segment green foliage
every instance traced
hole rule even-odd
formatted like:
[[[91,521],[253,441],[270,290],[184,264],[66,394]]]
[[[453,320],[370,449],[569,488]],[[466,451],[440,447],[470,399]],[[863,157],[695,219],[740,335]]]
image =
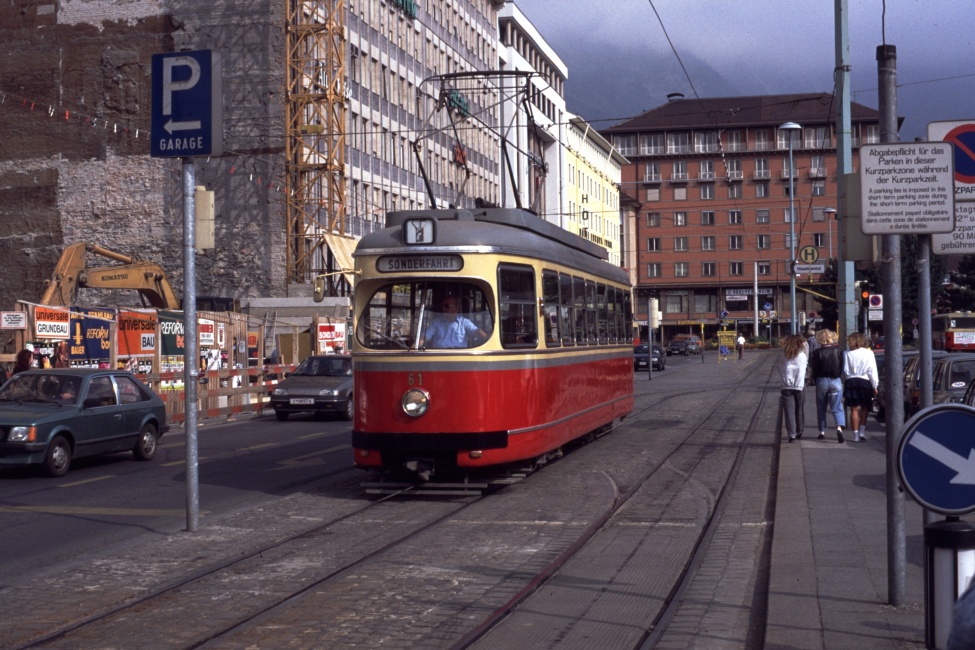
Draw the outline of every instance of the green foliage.
[[[950,285],[945,290],[944,299],[937,303],[931,302],[937,305],[939,312],[958,311],[975,311],[975,255],[968,254],[961,257],[956,270],[950,272]]]

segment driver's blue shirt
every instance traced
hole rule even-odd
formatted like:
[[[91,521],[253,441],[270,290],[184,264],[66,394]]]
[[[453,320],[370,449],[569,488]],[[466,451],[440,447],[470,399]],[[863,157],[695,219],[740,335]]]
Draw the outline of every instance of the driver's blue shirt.
[[[458,315],[451,319],[445,316],[432,320],[426,331],[424,345],[428,347],[441,348],[463,348],[468,347],[467,334],[479,330],[478,326],[464,316]]]

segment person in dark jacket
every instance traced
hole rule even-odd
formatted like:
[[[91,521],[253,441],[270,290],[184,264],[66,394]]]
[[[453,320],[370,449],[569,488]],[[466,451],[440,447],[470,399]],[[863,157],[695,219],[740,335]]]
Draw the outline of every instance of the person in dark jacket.
[[[30,370],[33,358],[33,351],[26,349],[24,349],[17,353],[14,367],[10,376],[12,376],[24,371]]]
[[[838,442],[844,442],[843,431],[845,424],[845,415],[842,401],[843,391],[842,375],[844,360],[842,351],[838,345],[838,336],[834,331],[825,329],[817,332],[816,337],[818,345],[811,355],[810,362],[811,374],[816,390],[817,417],[819,429],[818,439],[824,439],[827,426],[826,408],[833,414]]]

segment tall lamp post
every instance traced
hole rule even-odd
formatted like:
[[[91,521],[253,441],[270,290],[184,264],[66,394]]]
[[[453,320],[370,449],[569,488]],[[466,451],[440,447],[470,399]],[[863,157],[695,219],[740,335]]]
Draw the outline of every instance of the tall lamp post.
[[[795,132],[800,131],[802,127],[798,124],[793,122],[788,122],[779,126],[779,130],[788,132],[789,143],[789,164],[790,232],[790,255],[788,270],[790,276],[791,334],[796,335],[798,331],[798,320],[796,300],[796,282],[794,268],[796,256],[795,227],[794,188],[795,171],[793,160],[793,141]]]
[[[822,210],[827,225],[828,243],[828,258],[831,262],[833,253],[832,240],[832,223],[837,211],[833,208],[825,208]]]

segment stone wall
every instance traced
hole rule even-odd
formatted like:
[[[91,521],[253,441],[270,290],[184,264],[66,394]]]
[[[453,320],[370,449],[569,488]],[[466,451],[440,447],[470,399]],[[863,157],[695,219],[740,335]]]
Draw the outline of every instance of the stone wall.
[[[225,154],[221,159],[196,159],[197,182],[216,194],[216,248],[197,256],[198,295],[236,298],[285,295],[284,134],[284,3],[274,0],[20,0],[0,4],[0,261],[0,309],[11,309],[18,300],[37,301],[64,245],[86,240],[135,257],[151,259],[163,265],[178,295],[182,295],[183,210],[181,160],[149,157],[151,58],[155,53],[186,49],[210,49],[221,52],[224,64]],[[139,304],[135,292],[109,293],[83,290],[78,304],[106,306]]]

